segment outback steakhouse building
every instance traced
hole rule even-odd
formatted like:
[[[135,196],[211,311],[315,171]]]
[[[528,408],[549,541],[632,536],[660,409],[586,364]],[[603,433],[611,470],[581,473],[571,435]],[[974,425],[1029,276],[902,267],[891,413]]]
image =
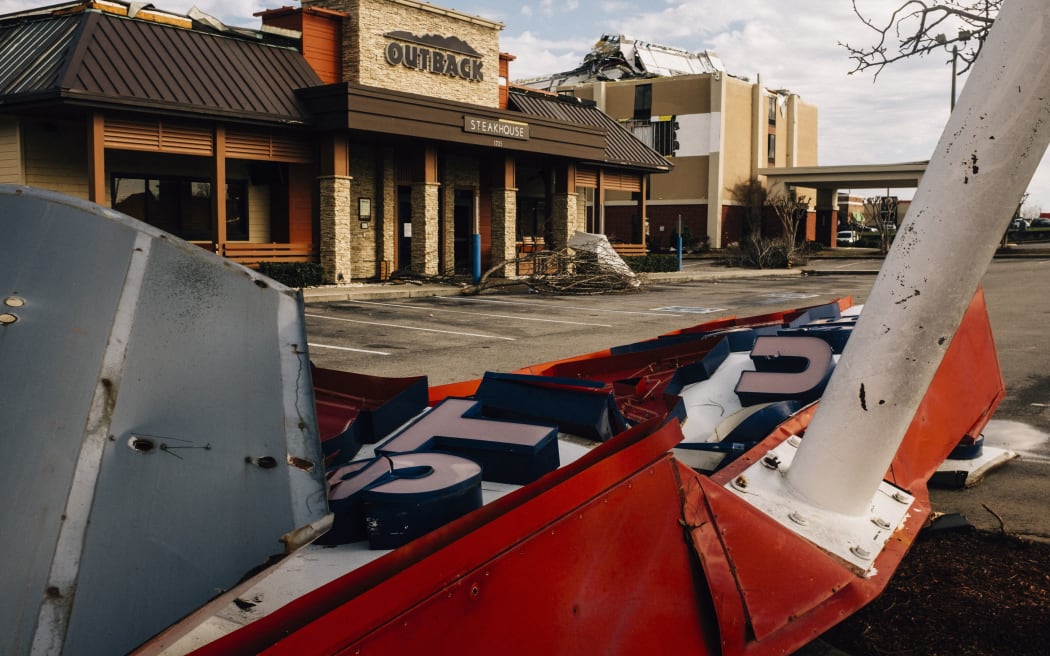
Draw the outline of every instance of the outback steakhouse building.
[[[77,1],[0,17],[0,181],[49,188],[115,208],[240,262],[320,261],[327,282],[384,278],[400,268],[427,275],[469,271],[471,242],[479,235],[484,268],[505,261],[504,274],[515,275],[514,258],[525,249],[562,247],[575,230],[598,224],[606,191],[625,192],[636,202],[630,234],[618,236],[626,252],[643,250],[648,176],[671,169],[667,161],[590,103],[509,87],[506,72],[512,56],[498,52],[499,23],[413,0],[328,0],[264,11],[261,30],[229,27],[195,10],[182,16],[139,3]]]

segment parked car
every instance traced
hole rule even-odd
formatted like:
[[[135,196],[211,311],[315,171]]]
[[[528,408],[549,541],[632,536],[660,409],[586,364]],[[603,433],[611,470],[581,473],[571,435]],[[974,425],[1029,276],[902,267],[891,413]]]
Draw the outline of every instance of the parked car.
[[[1050,228],[1050,218],[1045,218],[1041,217],[1032,220],[1029,226],[1031,228]]]
[[[1016,218],[1011,221],[1009,228],[1009,230],[1017,230],[1022,231],[1026,230],[1028,226],[1028,222],[1025,220],[1020,218]]]
[[[855,244],[859,241],[859,235],[856,231],[850,230],[841,230],[837,232],[836,243],[840,246],[851,246]]]

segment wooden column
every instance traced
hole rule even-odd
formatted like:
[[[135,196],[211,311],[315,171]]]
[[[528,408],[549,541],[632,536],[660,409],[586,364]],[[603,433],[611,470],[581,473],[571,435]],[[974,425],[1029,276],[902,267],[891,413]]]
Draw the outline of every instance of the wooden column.
[[[87,156],[88,162],[88,200],[101,205],[106,205],[106,192],[104,130],[105,124],[104,115],[96,111],[90,117],[90,123],[88,133]]]
[[[595,214],[595,225],[597,234],[605,234],[605,173],[603,169],[599,169],[597,179],[597,188],[595,192],[594,210]]]
[[[215,229],[213,234],[216,244],[216,252],[224,254],[227,239],[226,222],[227,218],[226,209],[226,135],[224,126],[216,126],[214,133],[212,190],[212,212],[215,222]]]
[[[641,243],[647,246],[648,242],[648,233],[647,201],[649,174],[640,174],[640,187],[638,207],[640,219]]]

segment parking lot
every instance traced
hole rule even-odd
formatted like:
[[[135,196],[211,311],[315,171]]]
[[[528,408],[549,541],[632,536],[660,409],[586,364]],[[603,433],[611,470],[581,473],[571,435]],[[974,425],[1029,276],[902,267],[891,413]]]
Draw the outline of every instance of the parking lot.
[[[854,276],[835,281],[817,276],[801,280],[735,280],[717,283],[692,283],[654,286],[644,292],[612,295],[551,297],[525,293],[472,296],[453,296],[395,300],[356,300],[308,305],[307,322],[312,360],[322,366],[384,376],[428,375],[432,385],[480,377],[487,370],[502,371],[640,340],[729,315],[743,316],[826,302],[847,294],[863,295],[871,279]]]
[[[880,260],[828,259],[806,265],[820,274],[651,285],[642,292],[615,295],[554,297],[522,292],[468,296],[455,295],[306,303],[306,317],[311,359],[320,366],[382,376],[427,375],[431,385],[478,378],[486,371],[504,371],[653,337],[659,334],[721,317],[744,316],[828,302],[847,295],[862,304],[873,285]],[[942,512],[960,512],[981,528],[998,529],[1000,518],[1008,531],[1050,540],[1050,443],[1050,360],[1044,336],[1050,320],[1050,298],[1043,292],[1050,271],[1050,258],[995,259],[983,281],[1007,392],[986,434],[987,444],[1013,449],[1022,455],[969,490],[934,490],[935,507]]]

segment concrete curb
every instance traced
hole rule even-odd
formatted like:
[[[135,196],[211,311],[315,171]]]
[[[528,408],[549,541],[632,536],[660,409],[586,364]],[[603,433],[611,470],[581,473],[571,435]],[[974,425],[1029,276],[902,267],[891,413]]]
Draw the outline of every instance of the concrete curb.
[[[462,288],[457,286],[430,284],[417,285],[409,284],[398,285],[386,283],[373,283],[353,287],[347,286],[331,286],[308,288],[302,290],[305,302],[333,302],[353,300],[367,300],[400,299],[441,296],[459,296],[462,292]]]
[[[305,302],[312,303],[364,300],[400,299],[440,296],[457,296],[462,294],[463,287],[453,285],[425,284],[366,283],[352,286],[329,286],[306,288],[302,290]],[[771,277],[796,277],[807,274],[804,269],[740,269],[713,267],[699,271],[694,271],[638,274],[640,279],[644,285],[698,282],[715,282],[726,280]]]

